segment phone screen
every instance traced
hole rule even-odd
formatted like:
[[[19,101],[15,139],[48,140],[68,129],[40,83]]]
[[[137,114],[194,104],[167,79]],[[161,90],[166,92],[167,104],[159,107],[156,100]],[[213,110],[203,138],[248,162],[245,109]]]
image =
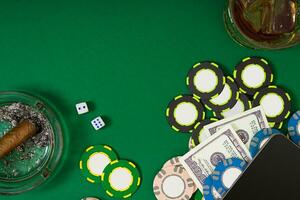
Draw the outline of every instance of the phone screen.
[[[256,157],[254,159],[242,175],[233,186],[231,190],[226,194],[223,200],[300,200],[300,148],[290,141],[283,135],[274,135]]]

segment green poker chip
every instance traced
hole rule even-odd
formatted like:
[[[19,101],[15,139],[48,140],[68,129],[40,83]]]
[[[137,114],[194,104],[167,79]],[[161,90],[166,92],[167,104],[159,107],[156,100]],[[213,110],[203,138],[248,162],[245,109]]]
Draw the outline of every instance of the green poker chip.
[[[105,168],[101,178],[102,181],[102,185],[107,195],[114,198],[126,198],[130,197],[136,192],[139,187],[141,182],[141,178],[140,173],[135,164],[129,161],[123,160],[116,160],[112,162]]]
[[[118,158],[116,154],[109,145],[98,145],[96,146],[91,146],[87,148],[83,154],[79,164],[82,172],[88,182],[93,183],[100,183],[102,174],[107,165],[111,163],[113,161],[117,160]]]

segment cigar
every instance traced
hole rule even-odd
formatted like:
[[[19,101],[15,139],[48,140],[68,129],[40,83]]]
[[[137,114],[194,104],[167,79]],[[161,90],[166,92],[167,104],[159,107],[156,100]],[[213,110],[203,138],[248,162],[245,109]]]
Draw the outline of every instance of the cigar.
[[[4,135],[0,140],[0,159],[7,155],[13,150],[27,140],[37,133],[38,129],[34,123],[33,123],[29,120],[23,120],[23,121],[19,123],[19,124]]]

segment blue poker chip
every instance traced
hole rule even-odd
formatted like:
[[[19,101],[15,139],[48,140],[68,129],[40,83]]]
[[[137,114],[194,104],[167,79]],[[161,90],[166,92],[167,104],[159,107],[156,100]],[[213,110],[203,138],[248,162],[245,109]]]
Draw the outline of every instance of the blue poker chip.
[[[277,129],[271,128],[266,128],[257,132],[253,137],[250,143],[249,151],[250,151],[252,157],[255,157],[262,147],[268,142],[271,137],[272,136],[278,134],[282,134],[282,132]]]
[[[297,112],[293,114],[288,123],[288,133],[290,137],[291,140],[298,145],[300,145],[300,111],[297,111]]]
[[[246,168],[248,164],[244,161],[240,159],[236,158],[229,158],[218,164],[214,171],[212,175],[212,180],[214,184],[214,186],[217,192],[222,196],[224,196],[226,192],[230,189],[235,182],[242,174]]]
[[[208,176],[204,181],[203,188],[203,196],[205,200],[214,200],[221,199],[222,197],[216,190],[214,186],[214,181],[213,183],[212,175]]]

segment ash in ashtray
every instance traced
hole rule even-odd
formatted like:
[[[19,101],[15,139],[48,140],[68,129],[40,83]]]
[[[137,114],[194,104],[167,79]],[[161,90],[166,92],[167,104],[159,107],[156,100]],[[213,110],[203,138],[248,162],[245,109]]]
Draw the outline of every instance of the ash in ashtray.
[[[38,133],[19,146],[9,155],[4,158],[3,161],[6,166],[13,164],[16,160],[21,161],[30,160],[36,157],[37,151],[42,151],[40,150],[50,145],[52,138],[53,134],[53,130],[48,120],[37,108],[33,107],[20,103],[12,103],[12,104],[0,107],[0,123],[9,123],[9,128],[13,128],[19,124],[23,120],[29,120],[35,124],[38,128]],[[8,129],[4,131],[5,133]],[[0,135],[1,138],[1,132]]]

